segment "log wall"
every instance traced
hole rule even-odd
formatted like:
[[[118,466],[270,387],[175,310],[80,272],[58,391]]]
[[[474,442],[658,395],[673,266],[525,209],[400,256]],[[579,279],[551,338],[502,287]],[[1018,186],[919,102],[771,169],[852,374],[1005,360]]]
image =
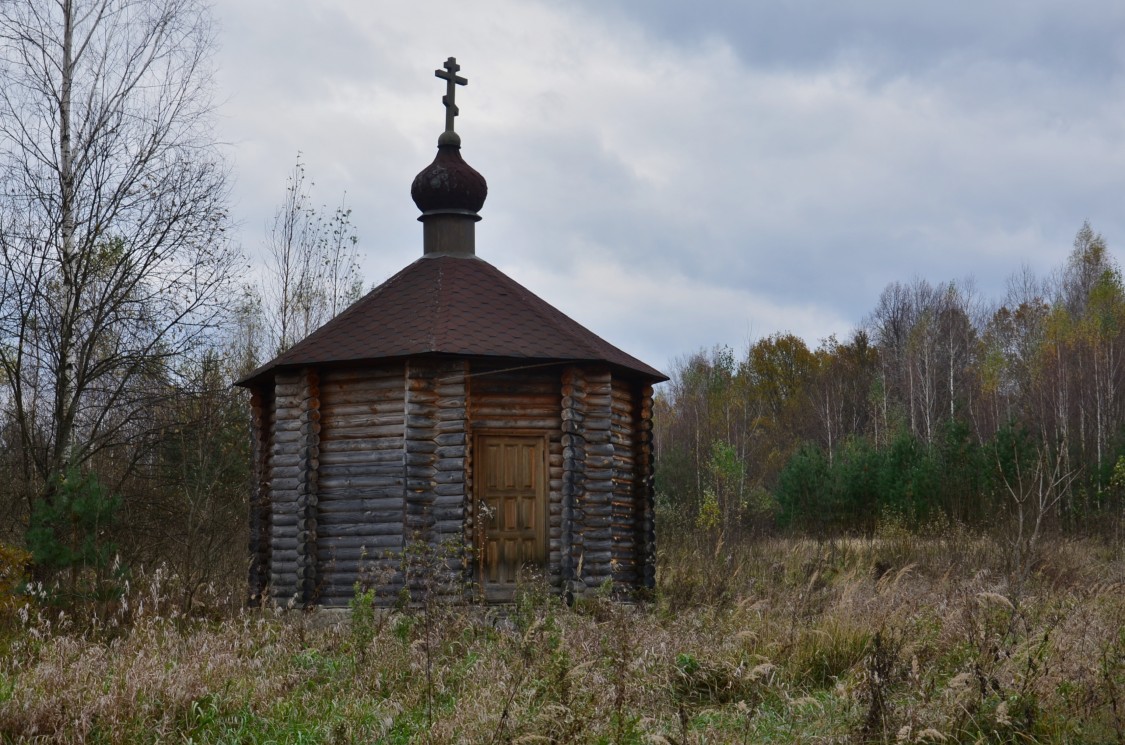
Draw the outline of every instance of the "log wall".
[[[248,571],[249,603],[254,606],[261,602],[268,586],[270,567],[270,503],[269,460],[273,431],[274,414],[272,389],[260,387],[252,389],[250,399],[251,429],[252,489],[249,510],[249,521],[250,531],[249,542],[250,562]]]
[[[645,385],[640,388],[639,407],[636,427],[637,437],[637,470],[635,486],[638,494],[639,536],[638,536],[639,587],[649,591],[655,590],[656,552],[656,540],[654,490],[654,449],[652,432],[653,428],[653,389],[651,385]]]
[[[409,360],[406,369],[405,469],[406,473],[405,510],[406,540],[422,542],[430,547],[422,556],[411,556],[410,590],[414,599],[420,602],[423,594],[459,595],[465,587],[464,535],[465,531],[467,428],[467,361]]]
[[[562,509],[564,524],[561,570],[569,597],[583,596],[610,580],[619,595],[629,595],[637,588],[653,586],[655,567],[655,540],[652,493],[651,388],[612,376],[608,370],[575,366],[566,369],[562,376],[563,478]]]
[[[295,509],[297,522],[297,582],[296,591],[301,605],[307,605],[317,602],[319,589],[317,551],[318,547],[319,455],[320,425],[319,376],[315,370],[305,370],[301,377],[300,425],[298,440],[298,468]]]
[[[637,429],[639,410],[634,384],[616,378],[612,383],[611,422],[610,437],[613,446],[612,465],[613,490],[611,500],[612,547],[611,554],[612,576],[615,587],[636,588],[641,571],[639,546],[641,490],[637,488],[638,466],[638,446]]]
[[[307,559],[309,536],[308,512],[311,494],[315,505],[316,482],[309,479],[308,464],[309,415],[316,405],[311,399],[307,371],[278,373],[275,380],[273,433],[268,459],[270,506],[270,592],[275,602],[285,605],[291,602],[302,605],[310,599],[306,597],[309,565]]]
[[[580,572],[583,555],[582,507],[581,502],[585,487],[585,441],[583,424],[586,413],[587,386],[584,372],[579,367],[568,367],[562,373],[561,398],[562,441],[563,449],[562,480],[560,572],[564,591],[568,601],[585,593],[585,586]]]
[[[613,558],[612,503],[615,489],[614,474],[614,461],[615,449],[611,437],[613,418],[612,378],[608,370],[587,370],[585,374],[586,384],[585,416],[583,424],[585,447],[585,486],[579,497],[580,522],[576,519],[575,529],[582,531],[581,579],[587,591],[597,588],[613,577]]]
[[[320,383],[322,436],[320,443],[318,521],[319,603],[326,605],[345,605],[354,595],[355,582],[378,588],[381,598],[393,598],[403,585],[399,562],[404,540],[404,422],[405,416],[404,365],[393,364],[371,369],[323,372]]]
[[[449,580],[437,585],[452,592],[470,578],[474,537],[472,437],[475,431],[546,435],[548,445],[547,576],[550,583],[571,597],[582,596],[609,581],[622,590],[655,586],[655,529],[653,509],[652,387],[613,377],[610,370],[589,365],[508,370],[476,361],[418,359],[355,370],[278,372],[273,388],[252,392],[256,491],[252,500],[251,591],[267,587],[275,603],[347,605],[356,583],[377,589],[381,603],[392,603],[404,589],[433,591],[403,569],[404,550],[414,539],[440,550]]]

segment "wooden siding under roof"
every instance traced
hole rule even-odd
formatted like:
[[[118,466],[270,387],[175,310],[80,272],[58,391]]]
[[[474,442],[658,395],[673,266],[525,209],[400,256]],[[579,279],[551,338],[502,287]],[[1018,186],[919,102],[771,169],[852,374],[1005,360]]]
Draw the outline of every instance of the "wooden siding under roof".
[[[376,588],[380,604],[393,603],[406,587],[416,596],[434,588],[403,569],[404,550],[416,540],[441,551],[447,577],[440,591],[464,594],[475,579],[479,526],[472,497],[477,468],[472,449],[475,434],[541,436],[545,445],[545,579],[559,591],[577,597],[610,581],[623,592],[654,586],[651,428],[652,386],[618,376],[606,366],[554,365],[537,369],[513,369],[485,360],[423,359],[344,369],[280,371],[273,389],[256,390],[253,397],[258,473],[253,512],[251,587],[280,604],[343,606],[353,597],[355,584]]]

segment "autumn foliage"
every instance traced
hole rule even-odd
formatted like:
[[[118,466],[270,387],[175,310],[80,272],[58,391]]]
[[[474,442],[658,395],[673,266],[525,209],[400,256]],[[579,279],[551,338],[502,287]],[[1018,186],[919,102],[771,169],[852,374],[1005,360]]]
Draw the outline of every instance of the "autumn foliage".
[[[664,510],[676,521],[720,527],[728,535],[793,528],[820,533],[873,530],[880,520],[892,517],[916,528],[938,519],[988,528],[1004,526],[1013,515],[1013,483],[1036,470],[1056,473],[1055,483],[1044,485],[1042,518],[1053,530],[1120,532],[1125,501],[1125,293],[1121,273],[1103,238],[1084,224],[1063,267],[1043,281],[1025,271],[1012,277],[1007,295],[997,303],[978,296],[969,282],[932,285],[924,280],[889,284],[864,322],[845,342],[832,337],[812,349],[796,335],[778,333],[756,341],[741,356],[722,346],[679,361],[657,404],[658,491]]]

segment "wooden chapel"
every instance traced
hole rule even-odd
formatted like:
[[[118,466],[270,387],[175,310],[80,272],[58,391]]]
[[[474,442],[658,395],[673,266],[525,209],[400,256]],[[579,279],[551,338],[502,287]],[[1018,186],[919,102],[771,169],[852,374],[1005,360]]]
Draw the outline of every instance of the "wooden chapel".
[[[466,593],[488,602],[511,602],[521,570],[533,567],[570,600],[607,583],[625,597],[653,587],[655,563],[653,499],[652,386],[667,376],[606,342],[476,256],[474,232],[488,190],[484,178],[463,160],[454,127],[456,86],[466,84],[453,57],[435,74],[446,81],[446,125],[433,162],[414,178],[411,191],[423,224],[423,255],[312,334],[238,382],[251,391],[254,481],[251,503],[251,596],[280,604],[340,606],[353,597],[355,584],[373,585],[380,603],[389,604],[413,586],[402,559],[416,542],[446,551],[444,568]]]

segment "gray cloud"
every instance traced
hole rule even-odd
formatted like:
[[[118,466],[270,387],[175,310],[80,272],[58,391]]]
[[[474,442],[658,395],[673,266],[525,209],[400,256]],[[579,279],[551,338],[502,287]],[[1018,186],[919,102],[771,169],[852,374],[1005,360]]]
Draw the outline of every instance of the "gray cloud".
[[[1125,238],[1119,204],[1125,181],[1122,14],[1116,6],[1038,4],[955,6],[937,3],[684,3],[672,2],[558,5],[510,0],[466,5],[438,1],[422,7],[329,0],[318,4],[227,0],[216,8],[225,35],[220,70],[224,138],[231,141],[245,246],[255,252],[297,150],[302,150],[321,199],[335,201],[346,189],[359,231],[368,281],[380,281],[420,254],[420,231],[409,195],[410,180],[432,157],[443,114],[434,70],[448,54],[457,55],[471,84],[459,94],[464,156],[489,179],[491,193],[478,228],[478,253],[604,337],[656,365],[715,342],[742,346],[750,337],[789,329],[813,343],[831,333],[843,336],[869,311],[885,283],[920,276],[937,282],[973,274],[983,295],[1001,297],[1007,276],[1025,263],[1043,274],[1064,259],[1075,231],[1087,217],[1114,245]]]
[[[670,0],[650,0],[644,3],[597,0],[579,0],[588,11],[616,15],[619,22],[638,25],[657,37],[687,44],[716,36],[729,40],[747,66],[804,70],[828,68],[858,58],[891,75],[941,74],[951,57],[992,58],[1019,61],[1050,70],[1051,74],[1099,85],[1111,78],[1121,62],[1121,32],[1125,7],[1109,1],[1060,3],[1048,0],[966,3],[906,3],[895,0],[874,0],[840,3],[806,0],[782,3],[758,0],[693,4]]]

